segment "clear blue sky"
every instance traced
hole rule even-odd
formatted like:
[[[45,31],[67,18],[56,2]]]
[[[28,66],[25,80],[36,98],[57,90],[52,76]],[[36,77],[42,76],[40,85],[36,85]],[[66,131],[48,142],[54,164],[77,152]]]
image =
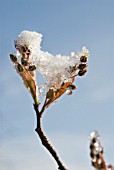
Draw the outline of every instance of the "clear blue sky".
[[[53,170],[57,169],[55,162],[53,160],[42,146],[34,131],[35,125],[35,115],[32,104],[33,102],[28,92],[25,88],[20,77],[17,74],[13,68],[9,58],[9,54],[15,51],[13,43],[19,33],[24,30],[36,31],[43,34],[42,51],[48,51],[53,54],[61,54],[70,55],[70,51],[80,51],[83,46],[87,46],[90,51],[89,66],[87,75],[82,78],[78,78],[75,83],[77,85],[77,89],[72,96],[68,97],[66,94],[55,104],[47,110],[43,118],[43,126],[44,130],[69,170],[85,170],[92,169],[90,162],[88,144],[89,146],[89,133],[94,129],[99,131],[103,145],[105,148],[105,155],[109,163],[114,163],[114,151],[113,147],[114,139],[114,71],[113,67],[114,61],[114,0],[30,0],[0,0],[0,82],[0,166],[1,170]],[[38,79],[40,81],[39,76]]]

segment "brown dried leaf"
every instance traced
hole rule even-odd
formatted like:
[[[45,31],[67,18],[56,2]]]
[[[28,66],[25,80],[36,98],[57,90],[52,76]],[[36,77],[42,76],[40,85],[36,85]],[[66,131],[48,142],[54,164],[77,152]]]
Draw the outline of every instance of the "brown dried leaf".
[[[50,92],[49,94],[50,90],[47,92],[46,99],[47,99],[44,105],[45,108],[49,107],[49,106],[61,96],[65,93],[70,85],[72,85],[73,81],[74,83],[75,77],[72,77],[72,82],[67,82],[61,85],[61,88],[56,90],[56,91],[51,90],[51,96],[49,97]]]

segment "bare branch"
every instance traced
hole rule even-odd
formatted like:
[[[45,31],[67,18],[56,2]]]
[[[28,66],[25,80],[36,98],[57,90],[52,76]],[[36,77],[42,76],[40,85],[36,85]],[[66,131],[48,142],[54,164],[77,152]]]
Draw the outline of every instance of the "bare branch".
[[[40,106],[35,104],[34,105],[34,109],[36,113],[37,122],[37,126],[35,130],[37,133],[40,139],[41,139],[42,145],[44,145],[44,146],[50,153],[57,163],[58,165],[58,169],[61,170],[67,170],[64,166],[60,160],[60,159],[57,154],[53,147],[49,142],[47,138],[42,129],[41,122],[41,117],[43,113],[43,111],[42,109],[40,113],[38,107]]]

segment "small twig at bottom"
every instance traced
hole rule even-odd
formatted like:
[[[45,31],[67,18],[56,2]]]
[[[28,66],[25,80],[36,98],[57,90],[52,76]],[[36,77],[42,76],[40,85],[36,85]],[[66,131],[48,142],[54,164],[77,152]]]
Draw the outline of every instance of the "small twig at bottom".
[[[90,157],[92,158],[91,161],[93,167],[97,170],[114,170],[114,167],[111,165],[107,165],[106,161],[104,159],[103,154],[104,150],[102,146],[101,145],[99,137],[100,139],[100,137],[97,131],[93,131],[90,135]]]
[[[57,163],[59,167],[57,168],[60,170],[67,170],[63,165],[58,156],[56,152],[50,143],[49,143],[47,138],[44,133],[42,129],[41,123],[41,119],[42,113],[40,113],[38,107],[39,105],[34,104],[34,108],[36,112],[37,124],[37,126],[35,130],[37,133],[40,139],[41,139],[42,145],[44,145],[46,148],[50,153]]]

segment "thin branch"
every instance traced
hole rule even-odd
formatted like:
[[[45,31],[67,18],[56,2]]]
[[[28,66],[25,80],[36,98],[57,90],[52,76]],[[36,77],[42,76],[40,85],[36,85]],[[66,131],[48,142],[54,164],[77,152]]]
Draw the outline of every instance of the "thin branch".
[[[41,123],[41,119],[43,112],[43,111],[42,109],[40,113],[39,111],[39,107],[38,109],[39,105],[34,104],[34,109],[36,113],[37,122],[37,126],[35,130],[37,133],[40,139],[41,139],[42,145],[44,145],[44,146],[50,153],[55,160],[58,165],[58,169],[61,170],[67,170],[64,166],[60,160],[60,159],[57,154],[56,152],[50,143],[49,143],[47,138],[42,129]]]

